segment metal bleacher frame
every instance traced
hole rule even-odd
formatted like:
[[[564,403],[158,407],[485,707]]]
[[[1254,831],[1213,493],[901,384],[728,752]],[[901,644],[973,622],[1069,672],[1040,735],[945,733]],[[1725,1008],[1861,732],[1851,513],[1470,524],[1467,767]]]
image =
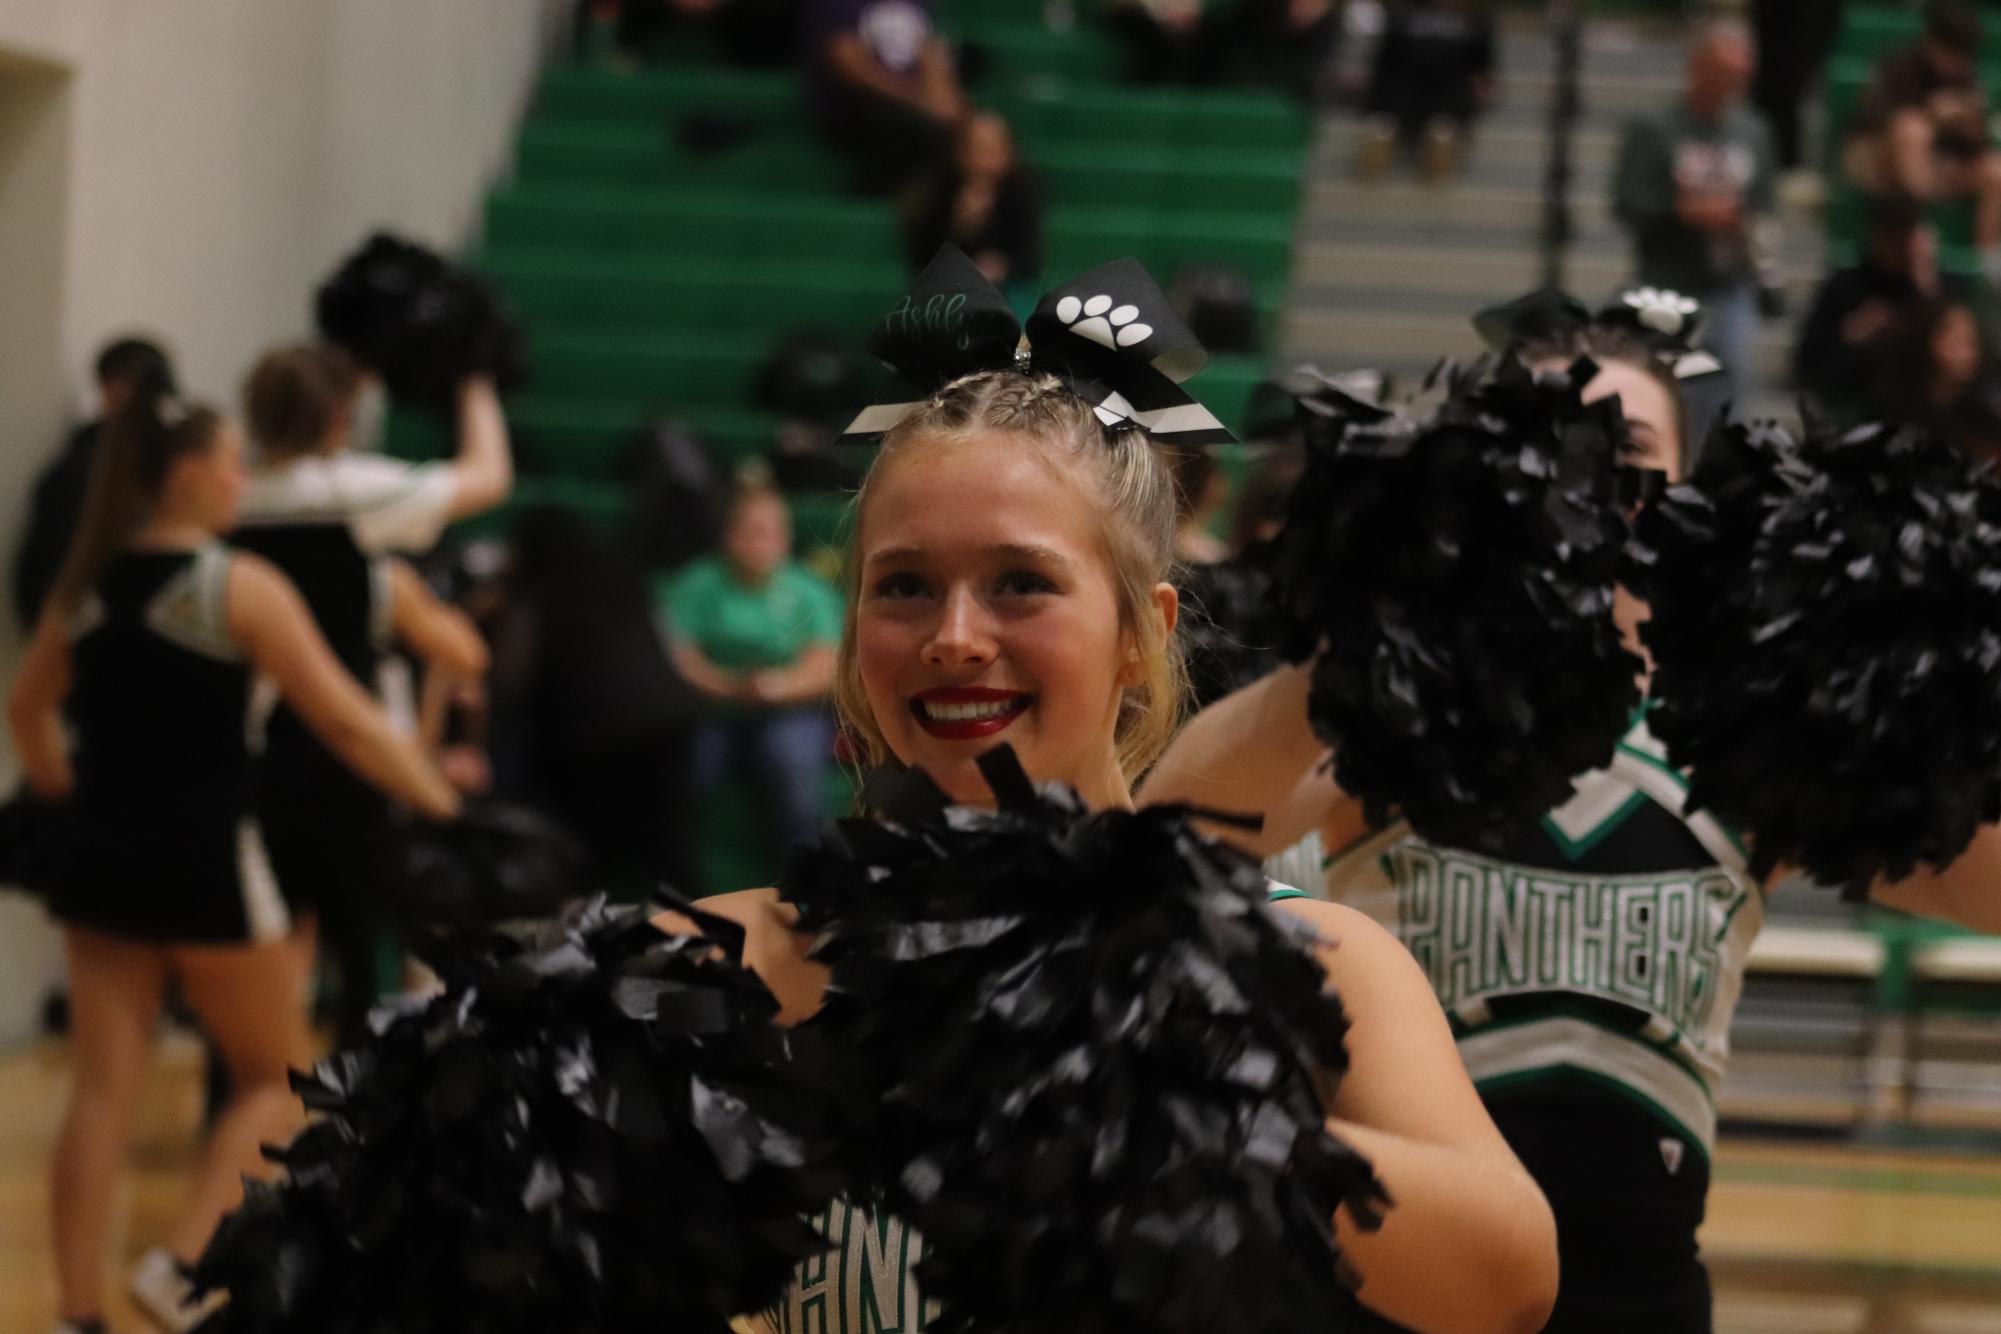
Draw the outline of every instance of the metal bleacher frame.
[[[1889,911],[1844,902],[1822,887],[1787,885],[1777,911],[1758,937],[1747,964],[1746,993],[1733,1034],[1737,1065],[1763,1057],[1837,1055],[1847,1062],[1845,1085],[1852,1131],[1904,1135],[1921,1130],[1927,1095],[1954,1090],[1931,1079],[1925,1067],[1940,1047],[1932,1021],[1947,1013],[2001,1014],[2001,942]],[[1774,1118],[1761,1111],[1760,1094],[1746,1094],[1737,1109],[1725,1106],[1726,1118],[1740,1124],[1795,1123],[1790,1114]],[[1955,1052],[2001,1062],[2001,1031],[1956,1038]],[[1844,1031],[1851,1015],[1855,1025],[1852,1035]]]
[[[1911,947],[1908,964],[1908,992],[1904,1009],[1902,1107],[1905,1122],[1915,1120],[1918,1096],[1924,1090],[1923,1065],[1928,1053],[1928,1017],[1940,1010],[1968,1005],[2001,1008],[2001,938],[1955,936],[1927,941]]]
[[[1874,1121],[1881,1101],[1881,1065],[1877,1059],[1884,1043],[1886,1014],[1882,983],[1891,963],[1891,946],[1882,934],[1856,922],[1831,920],[1824,910],[1807,915],[1784,914],[1760,931],[1747,962],[1746,994],[1733,1030],[1733,1048],[1742,1048],[1752,1035],[1769,1029],[1784,1036],[1752,1048],[1755,1053],[1786,1056],[1828,1054],[1845,1058],[1848,1072],[1844,1085],[1856,1128]],[[1852,1041],[1824,1042],[1824,1031],[1851,1008],[1859,1013]],[[1764,988],[1783,989],[1783,998],[1761,995]]]

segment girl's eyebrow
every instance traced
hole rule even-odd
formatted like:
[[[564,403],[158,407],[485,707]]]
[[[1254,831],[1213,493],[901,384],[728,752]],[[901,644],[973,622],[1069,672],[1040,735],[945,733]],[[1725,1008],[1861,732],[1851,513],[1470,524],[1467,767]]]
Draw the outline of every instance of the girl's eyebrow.
[[[1032,544],[1004,543],[985,548],[981,554],[1000,558],[1069,567],[1074,563],[1070,558],[1051,548]],[[919,561],[927,554],[924,548],[912,546],[879,548],[866,556],[866,564],[873,565],[883,563],[899,564]]]

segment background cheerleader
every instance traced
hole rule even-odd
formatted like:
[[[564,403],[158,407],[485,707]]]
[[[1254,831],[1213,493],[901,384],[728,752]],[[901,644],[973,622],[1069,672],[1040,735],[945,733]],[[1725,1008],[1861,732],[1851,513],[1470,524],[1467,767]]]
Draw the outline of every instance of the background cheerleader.
[[[296,584],[321,631],[348,672],[373,690],[385,651],[400,645],[435,673],[476,681],[485,673],[488,653],[470,621],[435,598],[411,566],[391,553],[422,553],[434,546],[448,521],[495,507],[509,494],[512,472],[505,423],[492,383],[479,377],[461,383],[458,396],[458,453],[450,460],[415,466],[353,449],[365,384],[361,369],[339,348],[323,344],[277,348],[261,357],[243,386],[245,413],[256,453],[236,541],[271,561]],[[355,778],[294,710],[280,706],[267,721],[256,799],[279,885],[299,921],[299,942],[309,961],[321,934],[341,977],[337,1029],[345,1038],[360,1034],[378,990],[377,957],[394,867],[390,813],[380,794]]]
[[[52,902],[68,951],[75,1077],[54,1164],[52,1211],[62,1318],[70,1331],[102,1330],[102,1281],[114,1191],[164,991],[173,981],[227,1061],[234,1091],[215,1126],[204,1163],[162,1249],[147,1254],[133,1278],[134,1298],[167,1329],[193,1323],[175,1262],[196,1256],[218,1220],[240,1197],[242,1176],[261,1172],[260,1144],[283,1139],[300,1115],[285,1073],[310,1058],[299,971],[251,805],[245,729],[253,671],[269,678],[299,715],[354,771],[434,820],[456,813],[457,796],[339,665],[291,585],[260,559],[234,554],[216,539],[232,525],[243,479],[240,435],[212,409],[151,395],[132,402],[106,435],[76,539],[10,696],[9,721],[35,795],[66,807],[74,819],[72,867]],[[74,760],[60,724],[65,703],[76,728]]]
[[[1359,802],[1339,790],[1328,772],[1329,753],[1305,722],[1310,669],[1290,666],[1203,711],[1177,738],[1140,792],[1141,801],[1191,801],[1221,809],[1270,811],[1261,834],[1217,829],[1260,854],[1322,867],[1325,892],[1394,930],[1420,961],[1449,1017],[1465,1063],[1497,1125],[1546,1193],[1557,1221],[1563,1283],[1549,1330],[1684,1333],[1711,1328],[1711,1291],[1695,1238],[1704,1215],[1729,1028],[1770,889],[1751,874],[1743,843],[1710,816],[1685,809],[1688,787],[1638,713],[1607,766],[1576,779],[1576,796],[1530,827],[1506,831],[1499,848],[1478,850],[1431,844],[1402,823],[1371,830]],[[1545,373],[1561,374],[1582,354],[1598,364],[1585,399],[1617,398],[1628,428],[1625,461],[1679,479],[1685,466],[1684,420],[1671,362],[1628,329],[1597,323],[1528,340],[1517,354]],[[1953,886],[1991,883],[2001,869],[1985,847],[1935,877],[1875,889],[1875,900],[1907,911],[1966,920]],[[1613,614],[1634,653],[1647,605],[1621,587]],[[1535,929],[1501,938],[1535,913]]]

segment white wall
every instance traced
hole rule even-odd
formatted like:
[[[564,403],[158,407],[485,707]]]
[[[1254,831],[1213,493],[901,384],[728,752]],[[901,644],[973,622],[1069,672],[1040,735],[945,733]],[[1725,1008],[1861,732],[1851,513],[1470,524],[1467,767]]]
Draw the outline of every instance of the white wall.
[[[0,562],[12,561],[27,485],[57,442],[64,419],[84,407],[89,361],[99,345],[122,332],[145,331],[165,338],[192,393],[233,407],[240,376],[263,345],[308,332],[312,287],[371,228],[382,225],[448,249],[467,240],[488,183],[504,167],[536,69],[570,7],[566,0],[0,0],[0,479]],[[51,951],[30,915],[0,892],[0,1041],[19,1032],[26,1017],[20,989]],[[10,676],[17,651],[12,610],[0,596],[0,683]],[[0,765],[0,793],[12,786],[10,755]]]
[[[456,245],[474,221],[484,187],[505,161],[544,41],[567,7],[559,0],[8,0],[0,6],[0,45],[69,67],[75,83],[63,348],[76,368],[106,336],[138,325],[168,334],[195,391],[226,396],[257,347],[305,327],[310,286],[370,226],[386,223],[436,244]]]
[[[0,406],[0,498],[4,498],[0,556],[11,556],[16,499],[37,454],[57,440],[69,412],[63,350],[60,338],[66,246],[64,221],[71,155],[73,81],[56,66],[0,56]],[[54,945],[37,905],[0,890],[0,1043],[30,1032],[52,963]],[[0,673],[14,658],[11,609],[0,613]]]

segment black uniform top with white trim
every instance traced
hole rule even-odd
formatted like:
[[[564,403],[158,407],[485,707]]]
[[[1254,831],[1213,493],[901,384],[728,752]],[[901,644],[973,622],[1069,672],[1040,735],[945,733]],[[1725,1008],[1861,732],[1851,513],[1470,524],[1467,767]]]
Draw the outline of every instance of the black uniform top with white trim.
[[[366,687],[373,689],[380,658],[389,638],[390,603],[386,559],[393,552],[421,552],[435,545],[449,517],[457,483],[450,464],[413,465],[377,456],[343,453],[326,456],[307,456],[256,470],[245,492],[235,541],[272,562],[297,586],[339,661]],[[263,782],[271,792],[291,801],[373,803],[379,800],[311,735],[297,715],[279,705],[266,726]]]
[[[70,874],[51,904],[60,919],[136,939],[228,943],[273,938],[289,930],[250,811],[251,761],[245,737],[252,675],[228,632],[228,548],[213,543],[193,552],[130,551],[115,556],[73,623],[73,683],[69,707],[76,735],[74,807],[77,841]]]

